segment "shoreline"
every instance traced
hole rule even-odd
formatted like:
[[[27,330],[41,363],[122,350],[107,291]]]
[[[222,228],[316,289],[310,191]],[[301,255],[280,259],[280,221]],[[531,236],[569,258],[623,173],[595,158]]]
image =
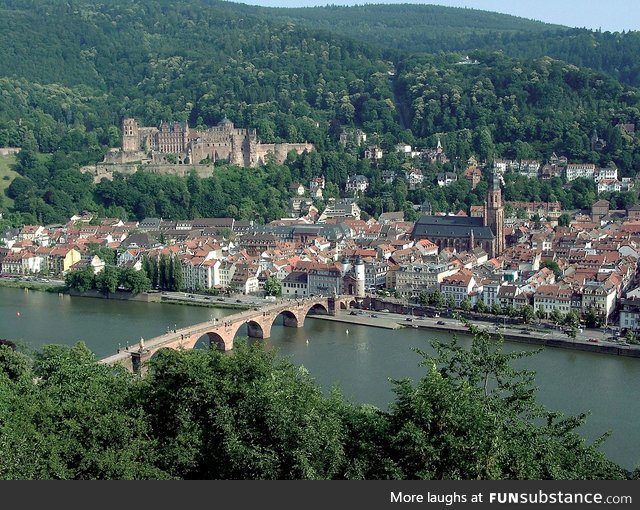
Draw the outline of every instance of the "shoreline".
[[[525,333],[513,331],[489,329],[489,323],[474,321],[470,321],[473,325],[487,332],[493,338],[502,338],[506,341],[536,345],[547,347],[575,350],[634,358],[640,358],[640,346],[621,346],[617,344],[611,344],[593,343],[576,339],[566,339],[555,337],[549,332],[544,336],[536,335],[537,331],[531,329]],[[409,328],[443,332],[451,334],[469,334],[468,330],[464,324],[453,324],[439,325],[421,321],[420,323],[412,322],[410,326],[399,319],[384,317],[373,318],[354,315],[342,314],[337,316],[325,316],[317,315],[308,317],[316,319],[329,320],[351,324],[389,329]],[[453,319],[448,319],[449,323]]]

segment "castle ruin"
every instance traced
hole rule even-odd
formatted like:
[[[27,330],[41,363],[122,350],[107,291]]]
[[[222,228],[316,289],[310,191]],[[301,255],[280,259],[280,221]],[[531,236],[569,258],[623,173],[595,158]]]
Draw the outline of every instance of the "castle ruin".
[[[186,122],[161,122],[158,127],[141,127],[134,118],[124,118],[122,128],[122,149],[112,149],[106,154],[104,163],[123,164],[137,162],[144,164],[175,164],[196,165],[202,162],[211,163],[222,160],[231,164],[247,167],[257,167],[265,164],[270,153],[278,163],[283,163],[290,151],[295,150],[298,155],[315,149],[312,143],[290,143],[264,144],[258,141],[256,129],[246,129],[236,128],[230,120],[225,118],[216,126],[203,131],[190,129]]]

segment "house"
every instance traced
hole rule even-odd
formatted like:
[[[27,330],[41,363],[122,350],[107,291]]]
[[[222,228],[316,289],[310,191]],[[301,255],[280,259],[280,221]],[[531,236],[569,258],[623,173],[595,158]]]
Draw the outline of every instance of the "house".
[[[341,145],[345,146],[350,143],[359,146],[366,142],[367,134],[363,131],[359,129],[348,129],[344,130],[340,133],[339,140]]]
[[[423,173],[420,169],[411,167],[409,170],[405,171],[405,177],[407,181],[408,187],[411,190],[415,190],[417,186],[421,185],[423,183],[424,179]]]
[[[440,285],[440,290],[444,298],[448,301],[452,298],[455,303],[455,306],[459,306],[462,301],[469,298],[476,284],[475,278],[472,272],[466,269],[462,269],[454,274],[443,279]]]
[[[471,183],[472,189],[475,189],[481,180],[482,174],[481,169],[477,167],[468,167],[463,174],[465,178]]]
[[[348,176],[345,188],[345,192],[365,192],[369,185],[368,179],[363,175],[360,174],[352,176]]]
[[[323,198],[323,191],[325,187],[325,176],[318,176],[320,177],[315,177],[310,180],[309,187],[310,194],[312,198]]]
[[[601,179],[597,184],[597,193],[612,192],[620,192],[622,188],[621,182],[616,179]]]
[[[58,245],[49,251],[49,267],[48,269],[50,274],[63,275],[67,272],[72,265],[81,260],[81,252],[75,248],[70,246]]]
[[[593,179],[596,169],[595,164],[587,163],[582,163],[578,164],[567,164],[565,171],[566,180],[569,182],[578,178],[582,178]]]
[[[555,311],[559,312],[565,315],[571,312],[571,305],[572,289],[567,287],[561,287],[558,285],[539,285],[533,297],[533,306],[536,311],[541,310],[546,314],[550,314]]]
[[[282,293],[283,297],[290,298],[306,297],[309,295],[308,288],[308,273],[301,271],[291,271],[282,281]]]
[[[329,296],[342,293],[342,275],[340,269],[331,265],[327,265],[310,269],[308,273],[308,291],[309,295],[320,295]]]
[[[346,198],[344,199],[335,199],[331,198],[328,203],[324,211],[323,211],[318,219],[317,223],[325,223],[329,220],[335,218],[355,218],[359,220],[361,211],[355,200]]]
[[[304,195],[305,191],[305,189],[303,185],[299,183],[292,183],[289,187],[289,192],[294,193],[300,196]]]
[[[369,145],[366,149],[364,153],[364,157],[374,162],[379,161],[383,156],[383,150],[379,146],[373,145]]]
[[[538,177],[539,171],[541,166],[539,161],[535,160],[521,160],[519,167],[519,174],[524,176],[528,178],[532,178],[534,179]]]
[[[456,176],[458,175],[453,172],[446,172],[446,173],[438,175],[437,180],[437,184],[441,187],[448,186],[453,183],[457,181],[458,177]]]
[[[591,308],[598,314],[604,317],[605,321],[613,311],[616,300],[616,295],[617,289],[610,280],[605,281],[590,281],[586,282],[582,289],[582,313],[587,314]]]
[[[254,266],[244,263],[240,263],[236,265],[236,269],[231,279],[229,287],[241,293],[246,295],[258,292],[259,288],[259,283],[258,279],[259,271],[259,266]]]

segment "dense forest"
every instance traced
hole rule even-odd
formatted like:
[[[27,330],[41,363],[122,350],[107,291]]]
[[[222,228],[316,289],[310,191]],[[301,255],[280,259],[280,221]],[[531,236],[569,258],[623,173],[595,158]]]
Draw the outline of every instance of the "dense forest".
[[[366,214],[376,216],[383,210],[404,210],[408,219],[415,218],[415,206],[428,200],[436,211],[453,211],[483,202],[486,180],[473,191],[464,179],[444,189],[436,187],[437,175],[447,171],[462,173],[470,154],[487,163],[496,157],[545,160],[554,152],[575,161],[617,166],[621,176],[633,177],[640,169],[640,136],[620,131],[618,123],[640,124],[640,90],[622,83],[620,73],[587,63],[550,57],[545,47],[526,43],[527,52],[515,57],[507,50],[496,51],[487,42],[546,40],[550,30],[572,47],[566,53],[595,57],[602,48],[616,48],[615,54],[598,57],[622,70],[638,33],[619,34],[579,31],[482,11],[424,6],[368,6],[307,9],[264,9],[226,2],[199,0],[184,2],[108,1],[2,0],[0,14],[7,28],[0,33],[0,145],[24,148],[14,167],[21,176],[12,181],[0,203],[5,223],[57,223],[82,210],[129,218],[152,216],[179,219],[201,216],[230,216],[262,222],[286,216],[289,184],[323,174],[329,185],[324,199],[341,195],[348,175],[364,174],[372,184],[359,203]],[[255,127],[262,142],[313,142],[317,150],[255,171],[218,164],[209,178],[138,175],[95,184],[78,170],[83,165],[99,162],[108,148],[120,146],[122,117],[134,116],[144,125],[156,125],[162,120],[187,120],[192,128],[211,126],[228,116],[238,127]],[[515,177],[506,180],[506,196],[515,200],[560,200],[565,209],[589,207],[597,195],[586,183],[566,185],[561,179],[528,185]],[[337,140],[342,128],[361,127],[386,153],[378,165],[363,161],[363,147],[341,146]],[[404,160],[393,152],[399,142],[422,148],[435,147],[439,138],[450,161],[444,165]],[[421,169],[426,183],[410,191],[402,172],[413,165]],[[637,192],[607,195],[619,206],[637,202]],[[607,143],[601,151],[593,151],[589,140],[594,131]],[[378,45],[363,35],[366,26],[375,32]],[[389,184],[382,179],[384,172],[396,172],[397,178]],[[440,41],[440,48],[419,45],[431,39]],[[459,64],[466,55],[475,63]],[[396,39],[407,36],[406,48]],[[599,42],[614,37],[618,43]]]
[[[420,381],[402,380],[393,382],[395,397],[387,410],[348,402],[336,389],[326,396],[302,367],[296,367],[257,344],[238,342],[231,357],[212,349],[186,351],[162,350],[150,360],[149,373],[144,379],[97,362],[93,354],[81,343],[74,347],[48,346],[31,358],[13,350],[9,341],[0,346],[0,458],[0,479],[457,479],[625,479],[632,475],[608,460],[598,449],[606,435],[589,445],[576,431],[586,416],[566,416],[546,409],[537,402],[533,376],[529,371],[512,369],[511,364],[526,354],[502,352],[501,345],[478,331],[469,350],[454,343],[434,342],[435,354],[421,353],[425,374]]]
[[[502,51],[507,55],[520,58],[536,58],[548,56],[579,66],[606,72],[622,82],[636,86],[640,86],[640,63],[637,58],[640,48],[640,32],[615,33],[589,30],[584,28],[571,28],[495,13],[466,8],[455,8],[432,5],[386,5],[366,4],[352,7],[329,5],[325,7],[290,9],[265,10],[265,14],[272,14],[316,27],[322,27],[387,50],[395,49],[399,53],[426,53],[455,52],[466,53],[476,50]]]

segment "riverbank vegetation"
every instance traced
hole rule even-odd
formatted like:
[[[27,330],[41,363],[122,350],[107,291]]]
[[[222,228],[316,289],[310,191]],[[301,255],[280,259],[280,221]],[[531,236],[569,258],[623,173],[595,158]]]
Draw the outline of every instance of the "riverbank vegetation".
[[[526,354],[505,352],[485,334],[472,328],[475,340],[467,350],[454,343],[435,342],[436,355],[420,352],[425,373],[420,381],[393,381],[396,397],[386,410],[348,402],[337,389],[325,396],[306,371],[258,345],[237,342],[233,357],[214,350],[160,351],[151,359],[147,376],[141,379],[117,367],[101,365],[82,343],[73,347],[47,346],[32,359],[6,345],[0,349],[0,479],[563,479],[624,479],[628,474],[598,451],[603,438],[589,445],[576,431],[586,416],[566,417],[537,403],[533,372],[514,369],[510,364]]]

